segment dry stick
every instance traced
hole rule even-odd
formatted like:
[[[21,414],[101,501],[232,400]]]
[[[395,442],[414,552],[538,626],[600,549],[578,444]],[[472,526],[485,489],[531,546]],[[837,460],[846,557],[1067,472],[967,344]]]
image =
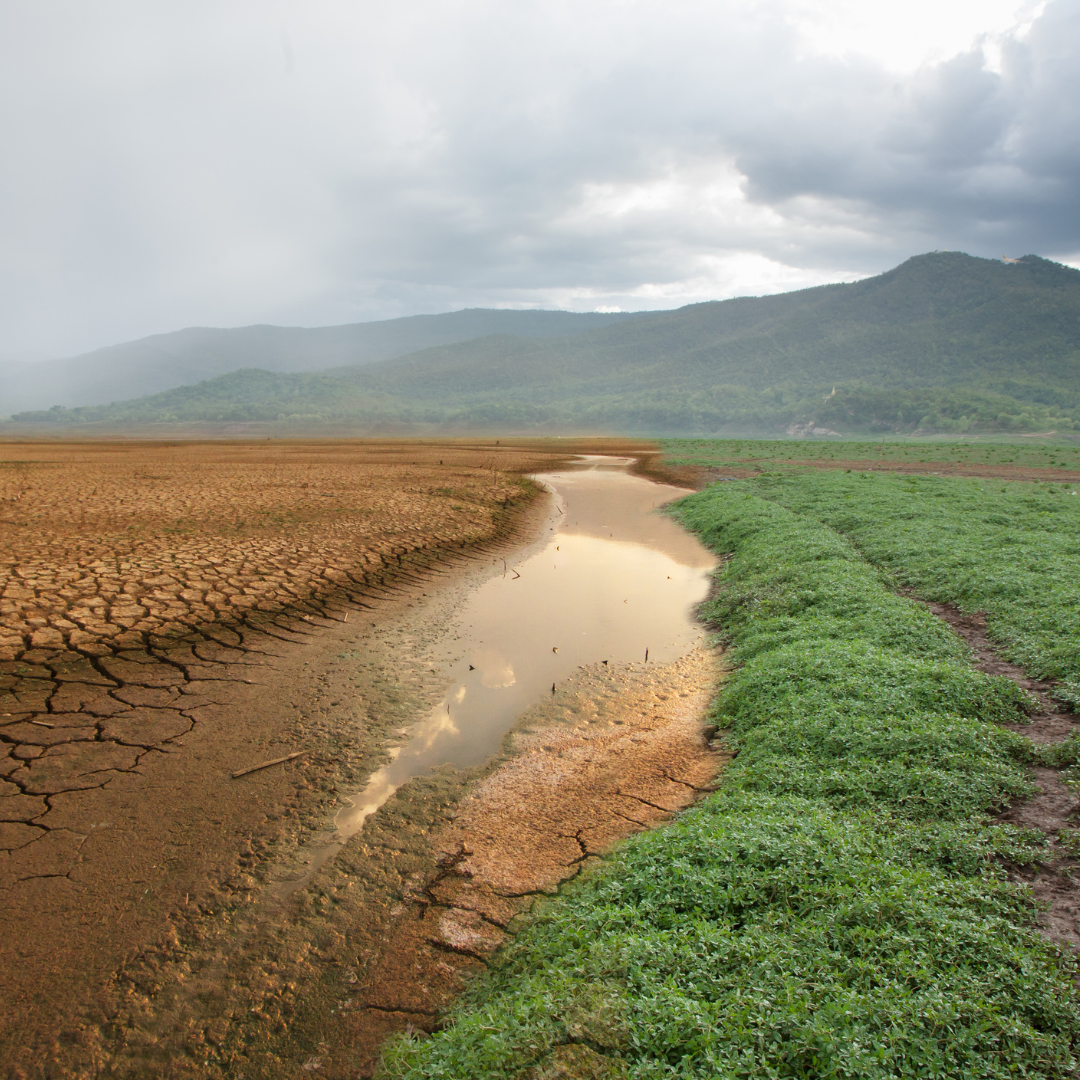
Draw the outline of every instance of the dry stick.
[[[268,767],[286,762],[304,755],[309,751],[297,751],[276,759],[269,760],[251,767],[231,773],[234,779]]]

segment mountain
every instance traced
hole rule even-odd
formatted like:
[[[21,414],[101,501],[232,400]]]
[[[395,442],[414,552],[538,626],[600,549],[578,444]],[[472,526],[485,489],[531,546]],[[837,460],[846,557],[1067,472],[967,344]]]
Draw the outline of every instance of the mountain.
[[[341,365],[369,364],[431,347],[503,332],[525,338],[568,336],[635,317],[635,313],[576,313],[557,311],[471,309],[452,313],[319,328],[284,327],[260,325],[232,329],[190,328],[116,345],[67,359],[27,362],[21,357],[0,356],[0,414],[58,406],[96,405],[155,393],[251,367],[278,372],[308,372]]]
[[[1031,255],[1010,265],[953,251],[920,255],[874,278],[773,296],[697,304],[555,338],[500,334],[443,344],[380,363],[342,366],[307,375],[248,370],[105,409],[58,410],[18,418],[25,421],[109,425],[257,420],[302,427],[501,429],[505,431],[618,430],[630,433],[710,434],[724,432],[1007,431],[1080,430],[1080,271]]]

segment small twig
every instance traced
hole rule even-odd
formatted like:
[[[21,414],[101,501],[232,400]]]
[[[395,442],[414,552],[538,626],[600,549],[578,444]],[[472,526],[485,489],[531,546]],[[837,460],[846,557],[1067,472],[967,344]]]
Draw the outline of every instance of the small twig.
[[[55,725],[50,723],[38,720],[31,720],[30,723],[39,726],[41,726],[52,729]]]
[[[297,751],[281,757],[263,762],[254,766],[231,773],[234,779],[265,768],[292,760],[305,754],[309,751]]]

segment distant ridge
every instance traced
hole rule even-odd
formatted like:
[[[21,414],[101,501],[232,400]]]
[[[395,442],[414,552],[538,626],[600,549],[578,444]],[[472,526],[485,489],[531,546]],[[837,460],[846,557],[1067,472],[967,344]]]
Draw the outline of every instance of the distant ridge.
[[[59,406],[103,405],[202,381],[250,366],[277,372],[306,372],[342,365],[368,364],[431,347],[499,333],[509,333],[526,338],[566,336],[636,317],[634,313],[580,313],[534,310],[468,309],[457,312],[318,328],[259,325],[230,329],[194,327],[115,345],[67,359],[26,362],[0,357],[0,415]]]
[[[619,431],[631,434],[970,432],[1080,431],[1080,271],[1031,255],[1009,264],[953,251],[920,255],[874,278],[777,295],[706,303],[621,320],[561,338],[499,334],[442,344],[387,361],[302,374],[249,370],[106,408],[66,410],[21,415],[23,423],[124,425],[261,422],[292,430],[500,430],[508,432]]]

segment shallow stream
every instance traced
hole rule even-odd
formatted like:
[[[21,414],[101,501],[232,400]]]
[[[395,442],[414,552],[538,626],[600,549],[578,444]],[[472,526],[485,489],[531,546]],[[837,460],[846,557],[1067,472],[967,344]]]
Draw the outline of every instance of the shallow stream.
[[[460,658],[452,665],[445,695],[423,720],[413,726],[391,762],[372,775],[368,784],[337,816],[335,841],[340,844],[360,830],[365,819],[409,779],[446,765],[462,768],[480,764],[494,754],[516,718],[543,695],[557,694],[559,683],[583,665],[610,662],[669,662],[687,653],[702,635],[692,611],[706,596],[714,556],[657,509],[687,492],[628,474],[630,459],[585,458],[580,467],[534,477],[553,493],[556,505],[548,541],[517,564],[508,560],[503,573],[480,586],[461,605],[453,632]]]

